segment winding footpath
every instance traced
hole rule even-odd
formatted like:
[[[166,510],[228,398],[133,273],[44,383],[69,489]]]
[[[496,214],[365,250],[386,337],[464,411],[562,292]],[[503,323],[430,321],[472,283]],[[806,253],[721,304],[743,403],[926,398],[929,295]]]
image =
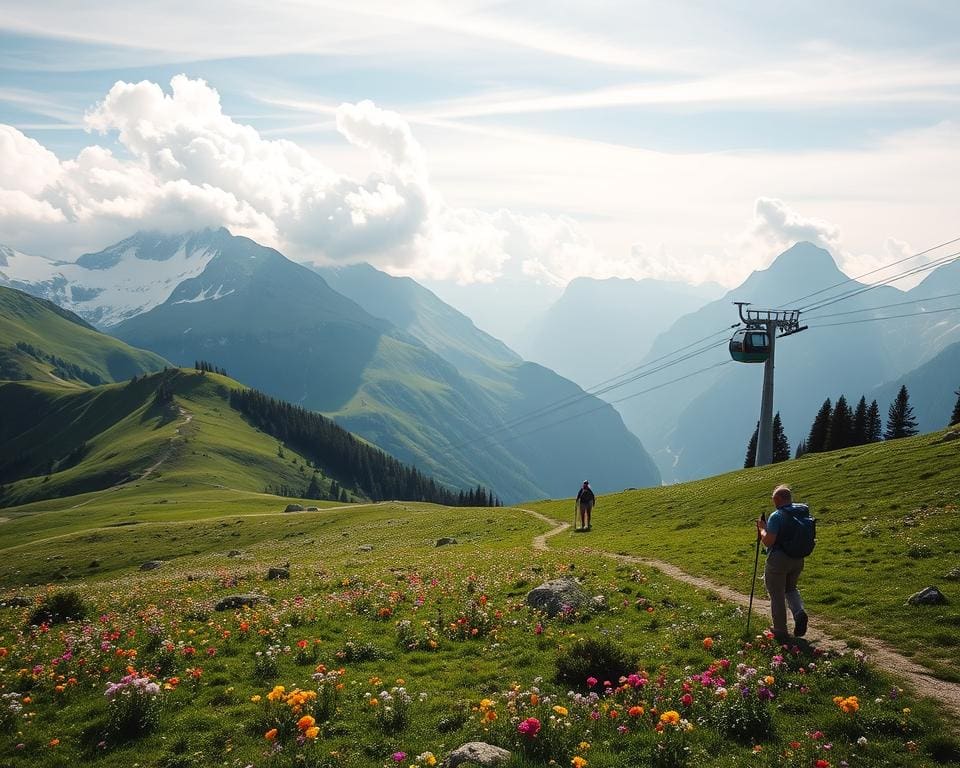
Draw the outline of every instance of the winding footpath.
[[[905,681],[920,694],[937,702],[955,718],[952,726],[960,732],[960,684],[945,681],[934,677],[928,669],[912,661],[878,639],[861,636],[858,639],[864,652],[873,664]],[[663,561],[590,549],[600,555],[618,562],[630,563],[656,569],[673,579],[716,594],[728,601],[745,607],[749,606],[749,596],[704,578],[691,575],[673,564]],[[838,625],[821,618],[812,619],[805,640],[820,648],[841,651],[849,647],[835,636],[840,633]],[[557,524],[556,520],[533,510],[517,508],[542,522],[556,527],[533,538],[532,547],[538,551],[547,551],[549,547],[547,540],[568,530],[570,523]],[[758,616],[769,616],[769,601],[755,595],[753,602]],[[762,627],[763,618],[757,624]]]

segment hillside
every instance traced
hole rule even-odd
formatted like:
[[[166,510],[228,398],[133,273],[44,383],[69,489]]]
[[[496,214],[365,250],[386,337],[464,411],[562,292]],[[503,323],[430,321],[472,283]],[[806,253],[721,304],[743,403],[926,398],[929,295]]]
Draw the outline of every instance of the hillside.
[[[743,593],[749,593],[756,536],[754,521],[761,512],[770,513],[769,495],[776,484],[790,483],[796,499],[809,503],[818,523],[818,545],[806,563],[800,585],[810,615],[827,619],[841,633],[855,641],[858,632],[888,641],[945,678],[960,682],[955,663],[960,643],[960,586],[957,569],[960,556],[960,434],[957,428],[915,437],[826,453],[814,454],[768,467],[744,470],[679,485],[625,492],[600,498],[593,516],[593,529],[588,541],[582,536],[556,542],[570,552],[586,546],[666,561]],[[909,595],[929,585],[938,585],[950,598],[950,604],[919,609],[905,604]],[[569,516],[569,502],[544,502],[533,507],[562,522]],[[758,595],[764,592],[762,580],[757,582]],[[942,627],[931,640],[931,627]]]
[[[131,347],[113,338],[98,332],[77,316],[49,301],[32,297],[20,291],[0,286],[0,380],[31,380],[66,383],[76,386],[86,386],[123,380],[168,366],[167,361],[153,353]]]
[[[960,341],[950,345],[932,359],[901,377],[877,388],[868,394],[868,399],[875,399],[885,408],[894,400],[902,385],[907,387],[918,430],[926,432],[942,429],[948,423],[957,399],[957,392],[960,388]],[[886,419],[886,410],[881,414]]]

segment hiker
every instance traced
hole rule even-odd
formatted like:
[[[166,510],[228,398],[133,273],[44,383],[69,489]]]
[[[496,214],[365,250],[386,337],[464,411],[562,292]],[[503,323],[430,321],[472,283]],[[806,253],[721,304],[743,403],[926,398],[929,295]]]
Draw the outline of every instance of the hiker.
[[[788,604],[795,621],[794,635],[802,638],[807,631],[808,619],[800,593],[797,587],[800,574],[804,566],[804,556],[790,556],[784,547],[798,525],[795,516],[809,518],[809,507],[804,504],[793,504],[791,489],[785,485],[779,485],[773,490],[772,499],[775,510],[766,521],[762,515],[756,522],[760,540],[767,550],[767,556],[764,573],[764,581],[770,598],[774,638],[779,642],[786,642],[789,637],[786,609]]]
[[[580,516],[581,530],[590,530],[591,526],[591,512],[596,500],[595,495],[589,485],[589,481],[584,480],[577,496],[576,501]]]

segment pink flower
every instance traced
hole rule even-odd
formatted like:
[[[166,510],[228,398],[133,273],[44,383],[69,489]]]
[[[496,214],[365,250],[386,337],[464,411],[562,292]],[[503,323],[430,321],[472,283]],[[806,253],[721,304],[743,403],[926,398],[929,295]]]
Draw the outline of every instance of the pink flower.
[[[406,759],[406,752],[399,751],[392,754],[392,758],[395,762],[400,763]]]
[[[689,693],[685,693],[681,698],[681,702],[684,707],[690,707],[693,703],[693,696]]]
[[[541,722],[536,718],[531,717],[522,721],[517,728],[518,732],[531,739],[536,737],[541,728]]]
[[[595,686],[598,682],[598,679],[592,676],[591,676],[586,679],[587,686],[591,688]]]

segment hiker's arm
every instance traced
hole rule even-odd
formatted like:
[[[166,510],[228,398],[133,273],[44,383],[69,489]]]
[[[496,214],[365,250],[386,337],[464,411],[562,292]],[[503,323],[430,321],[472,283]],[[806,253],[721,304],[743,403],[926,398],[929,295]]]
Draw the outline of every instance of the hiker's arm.
[[[770,548],[775,544],[777,537],[777,533],[768,531],[765,520],[762,517],[757,519],[757,528],[761,542],[765,547]]]

